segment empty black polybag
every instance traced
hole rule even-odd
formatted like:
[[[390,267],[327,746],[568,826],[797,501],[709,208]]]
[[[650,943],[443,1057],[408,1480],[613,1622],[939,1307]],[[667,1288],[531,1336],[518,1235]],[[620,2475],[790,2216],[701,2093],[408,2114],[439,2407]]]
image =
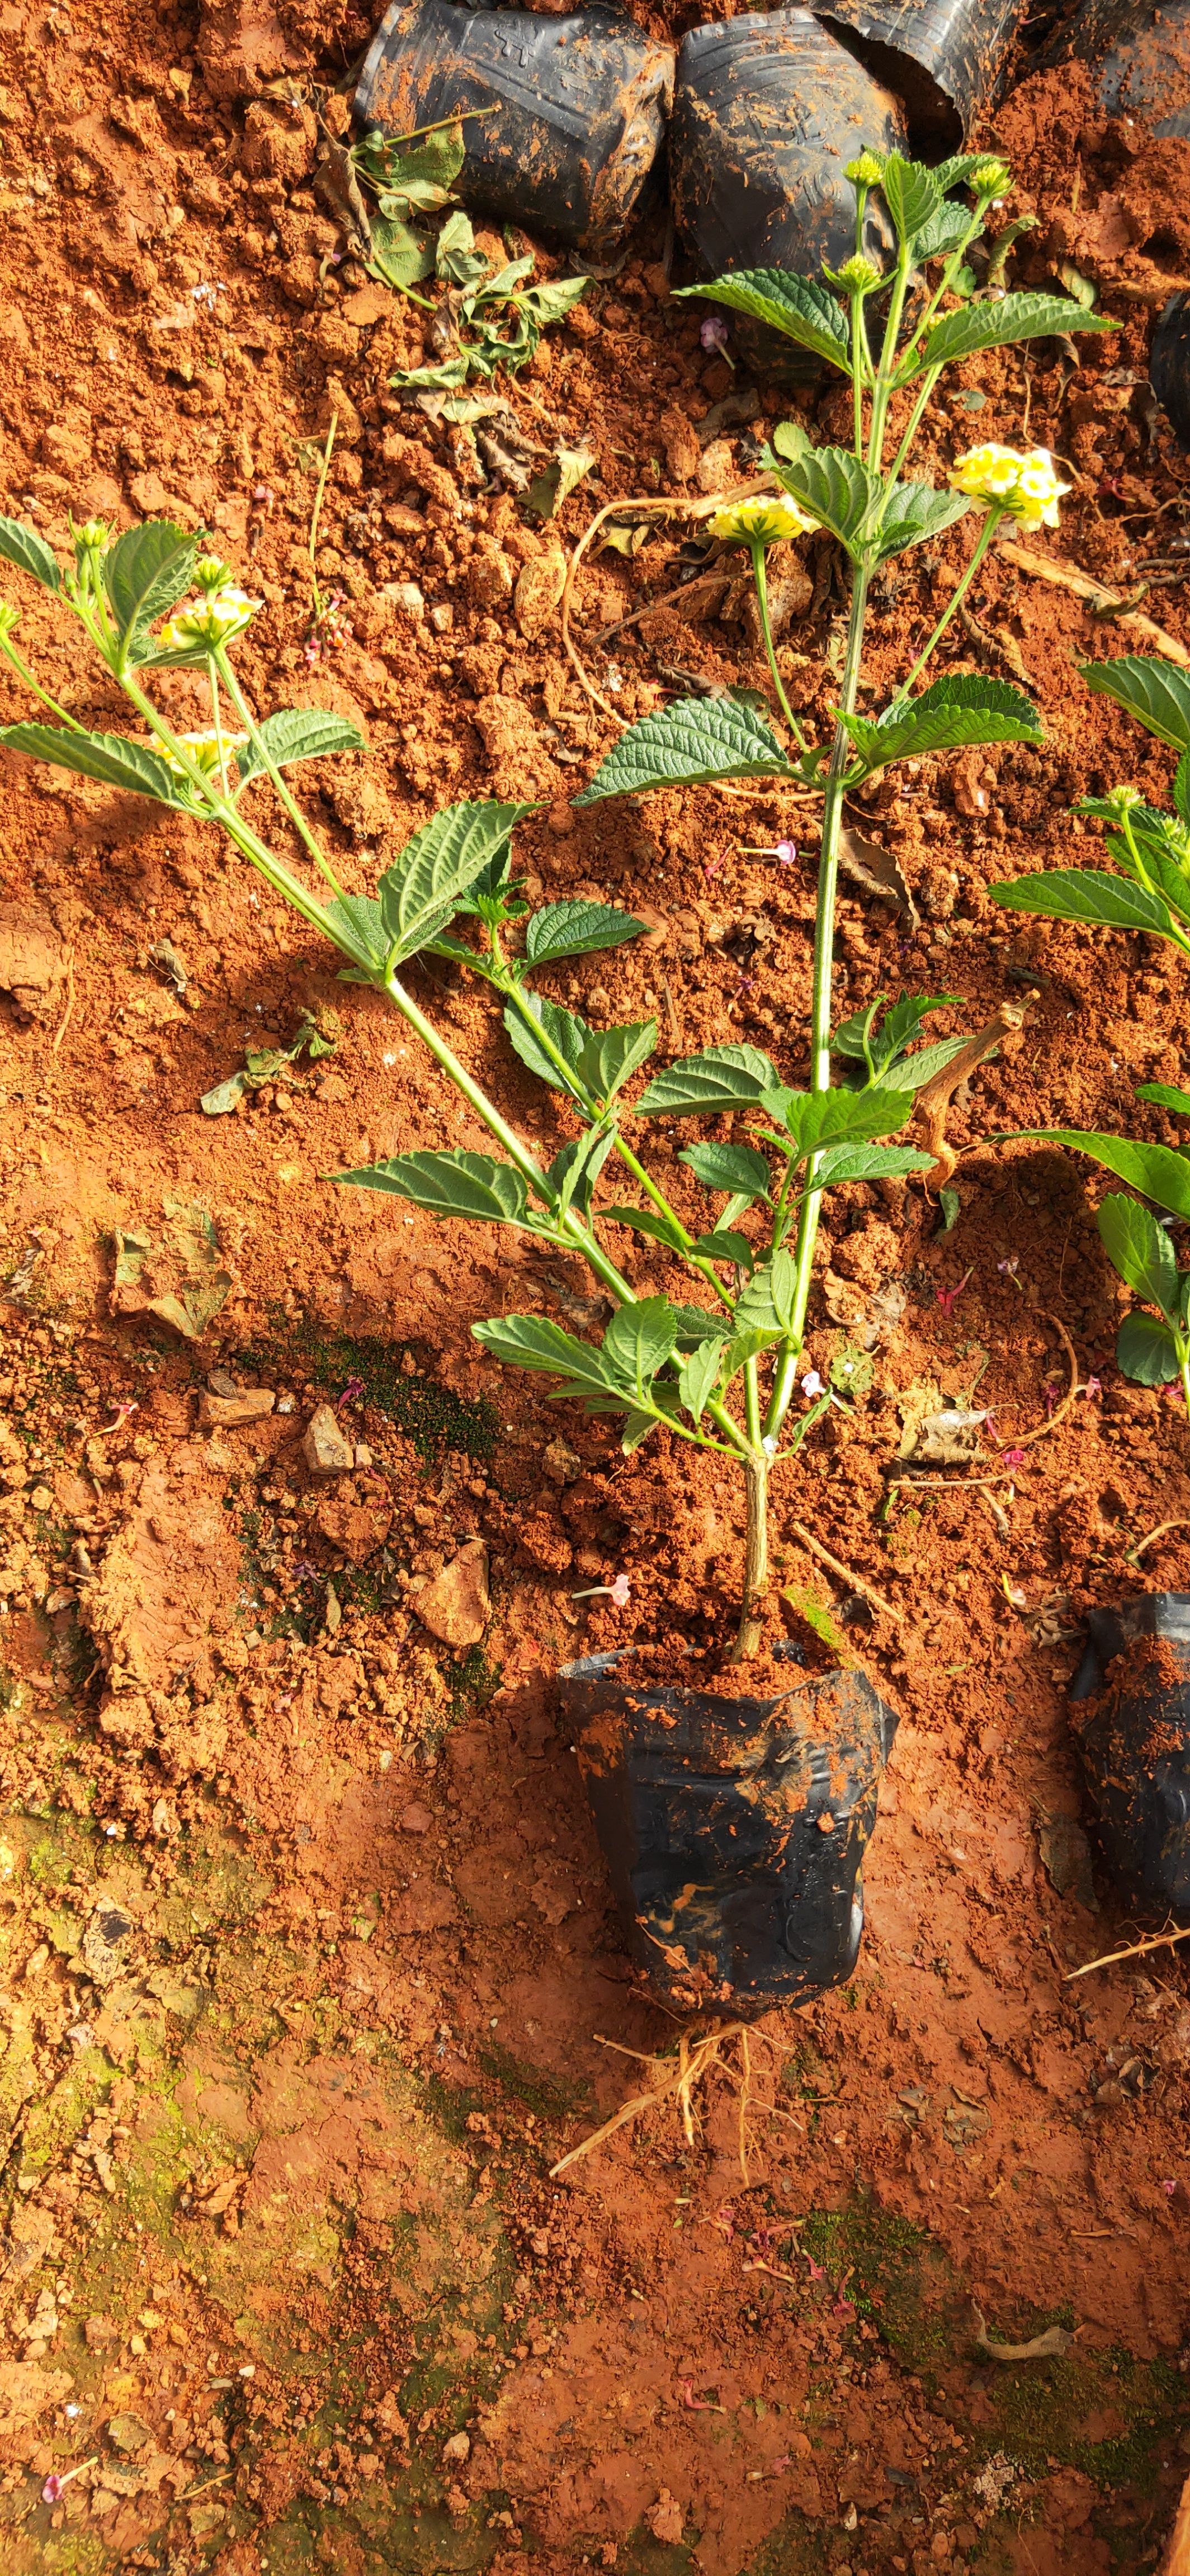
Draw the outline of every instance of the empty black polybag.
[[[902,100],[916,148],[950,153],[964,143],[996,91],[1023,8],[1020,0],[890,0],[817,0],[817,14],[852,43],[866,67]]]
[[[618,245],[633,219],[660,147],[673,86],[674,51],[642,34],[622,10],[597,5],[560,18],[524,10],[469,8],[443,0],[393,0],[366,55],[354,102],[356,120],[400,136],[453,116],[462,118],[466,157],[457,190],[469,209],[511,221],[602,259]]]
[[[1158,7],[1149,0],[1086,0],[1045,54],[1046,65],[1074,58],[1088,65],[1101,114],[1138,121],[1156,136],[1190,136],[1190,0],[1162,0]]]
[[[1190,295],[1183,292],[1174,296],[1162,311],[1153,333],[1149,361],[1149,378],[1153,393],[1167,415],[1184,450],[1190,447]]]
[[[1073,1722],[1087,1785],[1098,1812],[1101,1843],[1112,1875],[1130,1904],[1164,1913],[1190,1910],[1190,1593],[1146,1594],[1112,1608],[1092,1610],[1088,1618],[1088,1642],[1068,1696],[1082,1711]]]
[[[675,224],[702,277],[775,266],[814,276],[823,262],[838,267],[855,248],[855,193],[845,167],[866,148],[881,154],[907,147],[906,129],[898,105],[805,8],[782,7],[696,28],[681,44],[669,139],[669,176]],[[806,351],[733,314],[732,330],[746,360],[773,377],[804,378],[817,370]],[[870,198],[864,247],[883,266],[893,250],[892,233],[878,195]]]
[[[854,1966],[863,1926],[862,1858],[875,1824],[878,1786],[899,1720],[861,1672],[830,1672],[772,1698],[733,1698],[666,1684],[633,1685],[616,1675],[623,1656],[609,1652],[564,1667],[560,1694],[630,1949],[656,1996],[678,2009],[719,2011],[746,2018],[823,1992],[847,1979]]]

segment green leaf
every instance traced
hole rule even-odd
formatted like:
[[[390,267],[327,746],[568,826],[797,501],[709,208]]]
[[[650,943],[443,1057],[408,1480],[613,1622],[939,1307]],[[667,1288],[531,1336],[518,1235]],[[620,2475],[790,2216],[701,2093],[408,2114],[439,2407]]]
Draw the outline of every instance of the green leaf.
[[[543,329],[565,318],[582,296],[591,280],[586,275],[569,278],[559,278],[526,288],[516,299],[517,304],[529,312],[539,327]],[[506,276],[512,275],[511,269],[501,273]]]
[[[376,1165],[337,1172],[331,1176],[335,1182],[393,1194],[443,1218],[463,1218],[521,1224],[529,1214],[526,1183],[513,1165],[496,1161],[489,1156],[456,1149],[442,1152],[421,1151],[395,1157]]]
[[[677,1157],[694,1175],[704,1188],[747,1197],[749,1201],[768,1198],[770,1179],[769,1167],[764,1157],[753,1149],[735,1144],[707,1143],[691,1146]]]
[[[736,1305],[735,1318],[737,1330],[784,1334],[790,1330],[796,1278],[796,1261],[787,1250],[777,1250],[770,1263],[760,1266],[742,1291]]]
[[[824,1153],[814,1175],[815,1187],[822,1188],[838,1185],[844,1182],[903,1176],[914,1171],[932,1168],[936,1158],[909,1147],[861,1144],[832,1147]]]
[[[286,709],[275,712],[258,725],[257,731],[275,765],[282,768],[304,759],[366,749],[365,739],[356,724],[320,709]],[[250,741],[245,743],[234,754],[241,785],[265,770],[265,764]]]
[[[678,1350],[685,1352],[696,1350],[709,1337],[722,1336],[724,1310],[718,1309],[712,1312],[702,1308],[678,1304],[674,1309]]]
[[[20,723],[0,729],[0,741],[15,750],[122,791],[143,795],[165,805],[186,810],[189,804],[181,783],[152,749],[121,736],[72,732],[36,723]]]
[[[700,1235],[692,1247],[696,1254],[713,1262],[727,1262],[751,1272],[755,1266],[755,1252],[747,1238],[732,1228],[719,1228]]]
[[[921,266],[931,259],[947,255],[964,242],[971,228],[971,214],[969,209],[959,204],[943,203],[936,214],[916,232],[913,244],[913,257],[915,266]],[[939,174],[931,173],[936,182]]]
[[[567,1011],[536,994],[527,992],[505,1008],[504,1023],[515,1052],[530,1071],[553,1087],[568,1091],[583,1107],[591,1097],[603,1108],[655,1047],[658,1026],[654,1020],[599,1031],[591,1029],[581,1016]],[[536,1037],[528,1021],[535,1021],[558,1051],[573,1080],[568,1080]]]
[[[1123,1374],[1138,1383],[1150,1386],[1167,1384],[1177,1379],[1180,1373],[1178,1350],[1174,1335],[1166,1324],[1140,1314],[1134,1314],[1126,1318],[1119,1327],[1116,1343],[1117,1362]]]
[[[400,292],[416,285],[434,273],[436,246],[431,235],[419,230],[398,216],[375,211],[370,217],[370,249],[366,264],[371,274]]]
[[[555,1400],[572,1394],[617,1393],[600,1350],[572,1336],[547,1318],[514,1314],[473,1324],[471,1333],[492,1356],[506,1365],[562,1376],[566,1382],[556,1393]]]
[[[1190,1115],[1190,1093],[1173,1086],[1157,1083],[1137,1085],[1136,1098],[1159,1105],[1177,1114]]]
[[[385,969],[387,945],[380,905],[374,898],[365,896],[345,896],[334,900],[323,912],[322,925],[327,935],[340,950],[364,970],[365,980],[382,975]]]
[[[562,958],[611,950],[642,934],[647,926],[625,911],[592,901],[579,899],[552,904],[536,912],[526,924],[525,966],[541,966]]]
[[[28,572],[47,589],[57,592],[61,589],[60,569],[56,559],[40,535],[20,522],[0,515],[0,557]]]
[[[680,1253],[685,1250],[685,1240],[678,1227],[652,1208],[639,1208],[626,1204],[613,1204],[600,1207],[599,1218],[621,1224],[640,1234],[663,1244],[672,1251]]]
[[[771,1348],[774,1342],[782,1337],[782,1327],[771,1321],[767,1326],[754,1327],[736,1334],[728,1344],[722,1363],[722,1381],[725,1389],[747,1362]]]
[[[917,1049],[911,1054],[901,1054],[880,1069],[877,1078],[880,1089],[914,1094],[948,1065],[968,1042],[963,1036],[936,1041]]]
[[[695,1423],[699,1422],[715,1386],[719,1371],[721,1356],[725,1347],[725,1336],[713,1335],[707,1337],[683,1363],[679,1371],[677,1383],[680,1401]]]
[[[778,424],[773,430],[771,442],[772,450],[776,458],[785,461],[795,460],[812,451],[814,442],[801,421],[788,420]]]
[[[1172,790],[1173,800],[1179,819],[1190,830],[1190,751],[1183,753],[1176,770]]]
[[[1119,1276],[1138,1295],[1168,1315],[1174,1310],[1177,1293],[1177,1262],[1169,1236],[1148,1207],[1130,1196],[1112,1193],[1103,1200],[1095,1215],[1100,1238]]]
[[[983,155],[961,153],[950,157],[932,169],[931,173],[935,186],[944,197],[949,197],[960,187],[972,185],[972,174],[977,162]]]
[[[642,1115],[679,1115],[696,1112],[711,1114],[759,1103],[778,1082],[775,1071],[766,1055],[746,1044],[731,1044],[707,1049],[696,1056],[675,1063],[654,1076],[636,1106]]]
[[[1014,1140],[1050,1141],[1083,1153],[1148,1198],[1171,1213],[1190,1219],[1190,1160],[1174,1149],[1095,1132],[1056,1128],[1014,1131]]]
[[[938,680],[915,700],[874,722],[841,712],[839,716],[870,774],[897,759],[918,756],[944,748],[1003,741],[1041,742],[1042,733],[1039,715],[1031,700],[1005,682],[967,674]]]
[[[663,1296],[654,1296],[620,1308],[609,1323],[602,1342],[602,1355],[607,1369],[642,1402],[648,1399],[649,1382],[676,1348],[676,1315],[671,1303]]]
[[[873,532],[871,551],[873,561],[879,565],[915,543],[936,537],[968,512],[970,503],[966,496],[955,491],[936,490],[932,486],[914,482],[898,482],[891,487],[887,506],[881,518],[879,529]]]
[[[1080,667],[1080,674],[1092,692],[1109,696],[1149,731],[1181,753],[1190,752],[1190,674],[1160,658],[1129,655]]]
[[[763,1106],[788,1129],[799,1160],[812,1154],[824,1145],[871,1138],[895,1131],[904,1125],[910,1113],[909,1103],[891,1084],[870,1085],[859,1091],[842,1087],[819,1093],[800,1093],[778,1086],[766,1096]]]
[[[893,151],[886,156],[880,183],[880,189],[902,243],[912,246],[918,233],[937,219],[943,208],[943,194],[929,169]]]
[[[813,351],[819,358],[850,377],[851,367],[848,321],[837,300],[817,280],[777,268],[763,268],[722,277],[710,283],[674,290],[677,297],[700,296],[755,319],[774,331]]]
[[[173,608],[189,589],[198,552],[198,539],[168,521],[148,521],[120,536],[102,559],[101,576],[126,656],[134,661],[142,658],[141,648],[152,651],[147,632],[153,621]]]
[[[914,353],[911,363],[898,371],[897,382],[906,383],[926,368],[932,369],[990,348],[1075,331],[1114,329],[1121,326],[1104,316],[1085,313],[1071,298],[1034,293],[1014,293],[993,301],[968,305],[944,315],[928,332],[923,347]]]
[[[854,557],[861,550],[863,537],[884,496],[883,480],[842,447],[826,446],[811,450],[779,466],[782,485],[807,512],[830,530]]]
[[[604,1107],[618,1092],[623,1084],[654,1051],[657,1038],[657,1022],[651,1019],[641,1024],[630,1024],[592,1033],[592,1045],[584,1052],[583,1072],[597,1101]]]
[[[790,776],[795,772],[768,725],[754,711],[728,700],[692,698],[658,710],[628,728],[600,765],[591,784],[573,800],[579,808],[613,796],[718,779],[761,775]]]
[[[395,863],[381,876],[378,891],[389,971],[415,954],[451,919],[463,895],[498,853],[502,853],[517,822],[534,809],[530,804],[486,802],[462,803],[443,809],[410,840]]]
[[[1174,929],[1173,917],[1165,900],[1134,883],[1095,869],[1045,870],[1014,881],[989,885],[988,896],[1007,908],[1048,917],[1121,929],[1135,929],[1169,937]]]
[[[464,164],[465,148],[461,122],[457,120],[417,139],[406,146],[404,137],[384,138],[375,144],[368,138],[356,147],[356,157],[363,162],[375,184],[402,193],[415,186],[430,186],[449,191]]]
[[[587,447],[573,448],[559,447],[554,458],[531,482],[525,496],[525,507],[544,519],[552,518],[597,462],[597,451]]]
[[[562,1148],[549,1167],[548,1179],[559,1194],[559,1213],[564,1215],[573,1203],[585,1217],[590,1213],[593,1186],[615,1143],[615,1128],[609,1125],[605,1130],[597,1126]]]

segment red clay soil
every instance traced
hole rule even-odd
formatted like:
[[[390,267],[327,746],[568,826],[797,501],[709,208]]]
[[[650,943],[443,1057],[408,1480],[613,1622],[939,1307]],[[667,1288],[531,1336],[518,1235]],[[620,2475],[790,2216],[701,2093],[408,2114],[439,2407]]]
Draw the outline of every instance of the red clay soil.
[[[1125,779],[1160,800],[1172,762],[1076,677],[1129,633],[993,555],[951,665],[1027,678],[1045,715],[1046,747],[925,762],[878,789],[868,822],[905,871],[922,923],[861,890],[842,903],[839,992],[957,991],[940,1029],[968,1030],[1035,988],[1026,1022],[951,1113],[960,1213],[951,1232],[917,1186],[833,1194],[808,1355],[821,1369],[846,1335],[872,1346],[871,1387],[809,1440],[774,1503],[778,1577],[844,1603],[796,1522],[892,1605],[850,1636],[902,1719],[867,1866],[868,1931],[849,1986],[725,2045],[684,2127],[671,2097],[551,2182],[549,2167],[637,2088],[677,2035],[635,1996],[550,1674],[579,1648],[711,1635],[738,1580],[741,1496],[718,1462],[615,1441],[479,1355],[470,1319],[523,1306],[592,1319],[589,1280],[529,1245],[436,1225],[321,1176],[406,1146],[479,1136],[395,1022],[198,826],[6,759],[2,796],[3,1626],[4,2251],[0,2511],[13,2575],[427,2569],[729,2576],[951,2569],[1090,2576],[1156,2563],[1186,2470],[1188,1997],[1177,1949],[1067,1984],[1069,1968],[1130,1940],[1088,1842],[1065,1695],[1088,1605],[1190,1582],[1190,1432],[1174,1401],[1121,1380],[1089,1166],[994,1132],[1064,1122],[1177,1140],[1135,1083],[1187,1080],[1186,980],[1171,950],[1142,939],[1015,922],[987,901],[988,881],[1095,852],[1071,802]],[[546,529],[386,381],[421,354],[423,317],[354,270],[313,179],[312,83],[336,80],[370,25],[286,2],[277,19],[225,10],[3,12],[3,505],[64,547],[67,511],[207,523],[264,608],[239,658],[259,704],[319,703],[357,718],[371,754],[325,766],[310,806],[357,891],[442,801],[491,793],[543,800],[519,839],[532,893],[611,892],[653,925],[639,946],[557,971],[554,991],[598,1019],[659,1013],[665,1050],[746,1037],[804,1077],[814,875],[745,855],[800,828],[789,799],[695,791],[575,814],[567,802],[616,735],[562,655],[555,570],[603,499],[646,492],[696,499],[749,471],[749,445],[713,417],[734,381],[665,289],[659,212],[508,394],[529,441],[594,446],[600,468]],[[993,124],[1016,169],[1017,284],[1078,271],[1123,326],[1111,339],[990,356],[952,378],[920,463],[938,474],[975,436],[1050,443],[1074,487],[1048,551],[1124,592],[1186,644],[1187,469],[1145,383],[1149,325],[1190,256],[1183,146],[1094,119],[1081,75],[1026,77]],[[627,716],[696,679],[764,686],[763,663],[718,583],[597,648],[596,633],[678,581],[682,512],[638,554],[586,558],[575,626],[594,683]],[[490,1003],[437,965],[411,983],[504,1108],[548,1154],[566,1120],[512,1060]],[[788,687],[819,723],[836,687],[844,605],[826,544],[789,566]],[[966,529],[894,567],[873,606],[871,679],[902,673],[970,545]],[[905,1425],[972,1398],[991,1415],[971,1488],[897,1492]],[[469,1540],[488,1549],[493,1607],[481,1648],[435,1638],[414,1605]],[[210,1119],[199,1097],[312,1011],[335,1051]],[[122,720],[16,573],[24,650],[85,721]],[[313,661],[307,539],[317,453],[339,419],[317,559],[351,632]],[[197,1343],[151,1310],[227,1270],[232,1287]],[[324,1399],[355,1457],[331,1485],[312,1480],[302,1438]],[[206,1420],[210,1374],[277,1399],[245,1428]],[[675,1285],[649,1246],[622,1256],[638,1284]],[[993,2346],[1060,2329],[1040,2358],[997,2360]],[[574,1597],[626,1573],[628,1606]],[[679,1205],[678,1135],[657,1150]],[[837,395],[798,397],[829,430]]]

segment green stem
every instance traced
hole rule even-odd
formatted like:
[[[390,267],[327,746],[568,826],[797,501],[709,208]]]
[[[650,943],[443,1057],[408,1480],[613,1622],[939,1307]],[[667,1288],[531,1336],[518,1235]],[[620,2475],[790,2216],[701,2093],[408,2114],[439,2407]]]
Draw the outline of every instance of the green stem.
[[[1190,1347],[1182,1343],[1179,1350],[1179,1367],[1187,1418],[1190,1422]]]
[[[891,390],[891,378],[896,359],[898,338],[910,274],[907,248],[903,243],[900,248],[873,397],[869,434],[868,465],[878,473],[882,468],[886,417]]]
[[[754,543],[750,549],[760,622],[770,670],[782,714],[800,750],[804,753],[808,747],[806,738],[789,705],[777,664],[772,634],[768,601],[764,544]]]
[[[10,634],[0,631],[0,649],[23,682],[44,705],[57,715],[70,731],[81,733],[88,730],[77,722],[38,682],[11,641]]]
[[[849,752],[846,728],[838,723],[825,785],[812,982],[811,1091],[820,1093],[830,1088],[830,1047],[834,931],[839,859],[839,844]],[[776,1372],[764,1424],[765,1437],[776,1437],[792,1399],[799,1353],[803,1344],[822,1194],[814,1185],[817,1156],[807,1165],[805,1189],[800,1209],[790,1330],[778,1350]],[[848,715],[854,710],[861,665],[870,567],[861,562],[855,566],[845,666],[840,696],[840,711]]]
[[[886,721],[907,701],[914,683],[930,659],[948,625],[960,606],[991,544],[1004,512],[993,505],[987,512],[976,547],[950,601],[887,711]]]
[[[993,200],[985,195],[978,199],[967,231],[962,240],[947,257],[940,279],[913,332],[900,353],[897,374],[903,376],[906,364],[927,332],[947,292],[951,291],[960,265],[971,245],[983,228],[986,212]]]
[[[213,662],[208,664],[208,675],[217,745],[222,796],[228,802],[232,801],[227,770],[226,753],[217,675]]]
[[[899,449],[890,472],[889,487],[895,482],[907,457],[935,387],[943,370],[939,367],[926,370],[919,395],[915,403]]]
[[[220,644],[209,658],[213,670],[217,670],[224,683],[256,753],[267,773],[282,805],[308,853],[338,898],[342,899],[343,889],[284,779],[244,698],[224,647]]]
[[[321,465],[311,515],[308,544],[315,623],[320,623],[324,613],[322,597],[316,571],[315,556],[317,533],[325,488],[337,427],[337,413],[332,414]]]

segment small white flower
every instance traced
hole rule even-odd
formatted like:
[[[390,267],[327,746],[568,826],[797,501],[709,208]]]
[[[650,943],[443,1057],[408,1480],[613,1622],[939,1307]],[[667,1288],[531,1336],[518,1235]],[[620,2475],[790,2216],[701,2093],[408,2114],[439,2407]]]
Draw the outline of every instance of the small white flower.
[[[762,1439],[761,1446],[766,1456],[771,1459],[777,1455],[778,1441],[775,1435],[765,1435]]]
[[[710,534],[721,541],[767,546],[811,532],[818,526],[787,493],[769,497],[761,495],[726,504],[713,515],[709,523]]]
[[[953,488],[988,506],[997,507],[1013,517],[1024,533],[1034,533],[1043,526],[1058,526],[1058,501],[1072,488],[1058,480],[1050,452],[1042,447],[1023,454],[990,441],[958,458],[947,477]]]
[[[812,1369],[805,1375],[801,1381],[802,1392],[809,1398],[813,1398],[824,1390],[824,1382],[819,1372]]]

